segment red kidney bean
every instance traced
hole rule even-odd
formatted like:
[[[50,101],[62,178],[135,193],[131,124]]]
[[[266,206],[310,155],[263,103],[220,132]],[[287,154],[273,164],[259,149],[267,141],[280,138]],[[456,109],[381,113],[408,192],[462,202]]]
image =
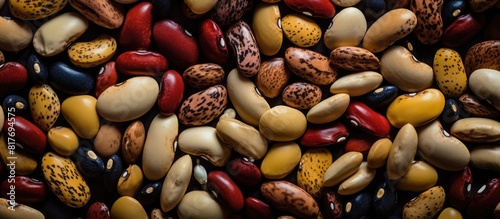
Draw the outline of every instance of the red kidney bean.
[[[336,121],[331,123],[319,125],[312,126],[308,126],[300,141],[301,145],[309,147],[313,147],[331,145],[339,143],[345,141],[349,135],[349,131],[345,125],[341,122]]]
[[[236,66],[243,75],[247,77],[251,77],[257,74],[260,68],[261,61],[260,52],[255,38],[250,27],[246,22],[242,21],[238,21],[238,22],[230,26],[226,32],[226,36],[231,47],[234,55],[236,58]]]
[[[16,201],[24,204],[39,203],[45,200],[48,194],[48,188],[43,182],[36,179],[25,176],[15,176],[15,177],[4,180],[0,186],[0,190],[3,198],[11,200],[11,196],[15,197]]]
[[[7,137],[14,139],[16,143],[20,143],[24,150],[31,153],[36,154],[40,154],[45,151],[47,143],[47,139],[45,133],[39,128],[31,122],[20,116],[15,116],[5,120],[3,128],[4,132],[7,133]]]
[[[488,215],[493,212],[493,211],[496,206],[500,201],[500,178],[493,178],[487,183],[480,187],[477,193],[473,197],[467,208],[466,215],[472,218],[487,218]]]
[[[192,34],[190,33],[177,23],[173,21],[168,19],[164,19],[155,23],[153,29],[153,37],[156,43],[159,48],[167,58],[170,61],[175,65],[182,69],[186,69],[188,67],[197,63],[199,58],[199,49],[196,41]]]
[[[259,168],[251,161],[247,160],[247,158],[237,158],[230,161],[226,164],[227,168],[227,171],[232,178],[237,182],[243,185],[248,186],[252,186],[256,185],[261,182],[262,175]]]
[[[212,171],[208,174],[207,183],[207,187],[212,194],[229,208],[232,212],[238,212],[243,209],[244,204],[244,200],[243,195],[240,189],[234,182],[225,172],[221,171]]]
[[[459,210],[465,210],[471,200],[472,194],[471,189],[473,180],[471,171],[468,165],[463,171],[454,173],[451,178],[450,183],[449,189],[447,195],[449,199],[451,206]]]
[[[323,200],[323,213],[326,218],[338,219],[342,218],[343,210],[343,205],[341,200],[341,196],[336,192],[336,189],[330,187],[329,186],[324,193]]]
[[[109,87],[118,83],[118,75],[116,69],[116,62],[115,64],[114,60],[103,65],[97,77],[96,82],[95,93],[96,91],[96,98],[99,97],[102,92]]]
[[[169,70],[162,76],[161,83],[161,89],[158,98],[158,105],[160,112],[165,115],[170,115],[174,113],[178,108],[182,101],[183,96],[184,92],[184,83],[181,75],[177,71],[173,70]]]
[[[151,30],[153,18],[153,4],[149,2],[141,2],[130,9],[127,14],[120,33],[119,40],[120,45],[126,50],[135,50],[146,49],[150,46],[151,42]]]
[[[247,197],[245,200],[244,213],[251,219],[273,219],[274,217],[272,212],[272,208],[269,205],[258,199],[253,197]]]
[[[138,50],[136,51],[130,51],[120,54],[116,60],[116,70],[120,73],[125,75],[136,76],[157,76],[167,70],[169,66],[169,63],[166,58],[162,55],[158,53],[150,51],[142,50]]]
[[[3,96],[11,92],[16,91],[22,88],[27,84],[28,78],[28,74],[26,68],[21,64],[17,62],[8,62],[4,64],[0,64],[0,96]]]
[[[223,64],[226,63],[229,57],[229,52],[227,46],[227,44],[221,29],[213,20],[207,19],[201,23],[199,30],[199,41],[201,48],[202,52],[209,61],[219,64]]]
[[[87,211],[87,219],[111,219],[109,209],[105,203],[101,202],[96,202],[89,206],[89,207]]]
[[[220,0],[214,8],[215,13],[214,11],[213,20],[221,26],[227,26],[235,23],[246,13],[252,9],[253,4],[253,0]]]
[[[376,112],[363,103],[359,101],[352,101],[349,105],[346,111],[345,116],[350,122],[353,125],[361,130],[378,137],[385,137],[389,135],[390,129],[390,125],[387,119],[382,115]]]
[[[330,0],[310,0],[306,1],[300,0],[284,0],[285,5],[292,9],[293,10],[300,12],[309,16],[323,18],[331,18],[335,15],[336,11],[333,4]]]
[[[373,136],[361,134],[356,134],[358,135],[353,136],[347,140],[344,150],[346,152],[352,152],[350,151],[358,152],[362,153],[365,158],[366,158],[369,151],[374,142],[378,140],[380,138]]]
[[[454,48],[460,47],[480,33],[484,26],[485,26],[486,20],[483,14],[474,14],[470,13],[461,16],[456,19],[443,33],[441,37],[441,42],[445,47]]]

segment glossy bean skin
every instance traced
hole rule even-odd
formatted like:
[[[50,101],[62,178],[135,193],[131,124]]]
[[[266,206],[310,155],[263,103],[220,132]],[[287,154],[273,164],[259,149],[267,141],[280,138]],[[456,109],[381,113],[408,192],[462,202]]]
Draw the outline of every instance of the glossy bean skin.
[[[99,97],[102,92],[109,87],[116,84],[118,81],[118,74],[116,70],[116,62],[112,61],[107,63],[102,66],[96,79],[95,86],[95,93],[96,97]]]
[[[20,116],[14,116],[6,119],[3,125],[3,129],[5,133],[11,133],[11,137],[17,142],[21,143],[25,151],[36,154],[40,154],[44,152],[46,148],[47,142],[47,138],[44,132],[39,128],[29,121]]]
[[[231,211],[237,212],[243,209],[244,203],[244,199],[240,189],[234,182],[225,172],[219,171],[211,171],[208,175],[207,187],[212,193],[215,197],[221,201],[226,204]]]
[[[46,82],[48,78],[49,74],[47,66],[47,63],[39,57],[36,53],[33,53],[28,56],[27,60],[26,67],[28,74],[30,80],[38,84],[42,84]]]
[[[165,115],[171,115],[177,110],[181,103],[183,97],[184,91],[184,83],[182,77],[179,73],[174,70],[169,70],[163,74],[161,82],[161,86],[160,93],[158,97],[158,104],[160,112]]]
[[[485,218],[492,212],[496,205],[495,203],[500,203],[500,178],[493,178],[479,188],[478,192],[474,195],[471,201],[467,207],[466,214],[468,216],[476,218]]]
[[[282,27],[280,10],[278,4],[273,4],[261,3],[257,5],[253,15],[252,25],[252,29],[256,40],[259,46],[259,49],[262,54],[268,56],[272,56],[278,53],[281,48],[283,40],[283,32]]]
[[[206,19],[200,26],[199,31],[199,42],[202,52],[209,60],[218,64],[222,64],[226,63],[229,57],[229,51],[227,47],[227,43],[223,33],[217,23],[210,19]]]
[[[24,176],[15,176],[15,177],[7,179],[2,182],[0,186],[0,190],[2,191],[2,197],[8,199],[9,193],[12,193],[12,190],[14,190],[16,201],[27,204],[38,203],[44,201],[47,197],[49,188],[48,190],[47,186],[43,182],[37,179]]]
[[[458,100],[460,104],[461,108],[464,113],[468,113],[472,116],[490,118],[496,118],[500,116],[500,112],[491,105],[491,104],[484,100],[479,98],[478,96],[473,93],[464,93]]]
[[[443,24],[441,14],[442,6],[444,1],[436,0],[414,0],[416,1],[411,1],[410,8],[417,16],[417,25],[415,28],[415,33],[419,41],[426,45],[434,44],[439,41],[441,36],[443,33]]]
[[[473,14],[469,13],[459,17],[452,23],[444,31],[442,35],[441,41],[443,45],[449,48],[456,48],[461,46],[478,34],[482,30],[486,23],[485,18],[483,14]],[[462,37],[456,37],[460,35]]]
[[[240,18],[252,8],[253,2],[249,0],[238,0],[234,1],[230,0],[222,0],[214,7],[215,13],[213,19],[216,23],[223,27],[236,23]]]
[[[470,8],[466,0],[449,0],[451,1],[444,2],[442,8],[441,14],[443,21],[443,27],[446,28],[454,21],[460,16],[469,12]]]
[[[84,146],[80,146],[80,148],[71,157],[75,160],[75,164],[83,175],[90,178],[95,178],[99,176],[105,171],[105,167],[104,163],[100,157],[95,154],[95,152]]]
[[[287,211],[304,218],[313,218],[317,217],[320,212],[318,204],[311,195],[296,185],[286,181],[272,181],[263,183],[260,188],[262,194],[265,200],[269,201],[272,206],[279,210]]]
[[[245,21],[240,21],[230,26],[226,32],[226,38],[228,39],[228,43],[232,49],[233,53],[236,57],[237,68],[241,73],[247,77],[251,77],[257,74],[259,70],[261,63],[261,58],[259,49],[254,35],[250,27]]]
[[[149,2],[143,2],[136,5],[127,12],[120,34],[119,41],[120,45],[126,50],[135,50],[148,49],[151,43],[151,33],[153,18],[153,4]]]
[[[155,201],[159,199],[161,194],[162,186],[162,182],[152,182],[143,186],[140,190],[137,195],[137,200],[142,204],[145,206],[151,205],[155,203]]]
[[[115,1],[105,0],[96,1],[76,0],[68,0],[69,4],[74,8],[93,22],[103,27],[110,29],[115,29],[121,26],[124,20],[123,7]]]
[[[336,11],[332,2],[330,1],[319,0],[307,1],[285,0],[284,3],[290,8],[294,10],[309,16],[315,17],[326,18],[331,18],[335,15]]]
[[[383,116],[374,111],[367,106],[363,102],[355,101],[350,103],[347,109],[345,116],[354,126],[366,132],[379,137],[385,137],[390,133],[390,128],[389,121]]]
[[[0,75],[2,79],[0,82],[0,96],[3,96],[11,92],[16,91],[20,89],[26,85],[28,81],[28,74],[26,68],[18,62],[7,62],[7,63],[0,65]]]
[[[188,67],[197,63],[199,58],[199,48],[197,43],[195,39],[191,33],[186,30],[179,24],[174,21],[167,19],[156,22],[153,27],[153,37],[157,45],[166,57],[175,65],[182,69],[186,69]]]
[[[23,116],[27,114],[29,110],[28,107],[29,107],[28,102],[24,97],[18,95],[12,94],[14,95],[7,95],[3,101],[2,105],[4,112],[9,112],[13,113],[17,115]]]
[[[254,197],[246,197],[245,202],[244,211],[247,216],[252,219],[270,219],[274,218],[273,215],[272,209],[269,205],[262,201]]]
[[[452,176],[447,194],[448,194],[451,206],[459,210],[465,210],[469,204],[472,198],[473,193],[471,192],[473,180],[472,172],[468,166],[461,171],[454,173]]]
[[[182,79],[187,85],[196,89],[205,89],[212,86],[222,83],[225,77],[225,73],[223,68],[219,65],[214,63],[202,63],[200,64],[193,65],[187,68],[182,74]]]
[[[90,92],[94,88],[95,84],[95,78],[91,75],[78,68],[76,68],[63,62],[56,62],[49,66],[49,81],[51,85],[55,88],[69,94],[75,95],[80,94],[86,94]]]
[[[106,163],[106,167],[104,171],[102,179],[104,186],[105,190],[109,192],[115,192],[117,188],[117,184],[120,177],[122,173],[123,165],[121,158],[117,155],[113,155],[108,159]]]
[[[385,106],[386,106],[396,98],[398,94],[399,90],[396,86],[387,85],[389,86],[384,86],[376,89],[368,94],[367,95],[365,99],[366,104],[371,107],[375,108],[379,108]]]
[[[319,125],[315,126],[309,126],[305,132],[302,136],[300,141],[301,145],[308,147],[314,147],[330,145],[340,143],[346,140],[349,136],[350,132],[344,124],[340,122],[331,122],[333,123]]]
[[[162,55],[158,53],[150,51],[144,50],[139,50],[135,51],[128,51],[120,54],[116,60],[116,69],[119,73],[132,76],[157,76],[165,72],[169,68],[169,63],[167,59]]]
[[[261,182],[262,176],[259,167],[252,162],[245,158],[237,158],[229,161],[226,165],[226,169],[229,175],[233,177],[235,181],[243,185],[248,186],[252,186],[256,185]]]
[[[109,209],[105,203],[101,202],[96,202],[92,204],[87,211],[87,219],[110,219],[110,214]]]

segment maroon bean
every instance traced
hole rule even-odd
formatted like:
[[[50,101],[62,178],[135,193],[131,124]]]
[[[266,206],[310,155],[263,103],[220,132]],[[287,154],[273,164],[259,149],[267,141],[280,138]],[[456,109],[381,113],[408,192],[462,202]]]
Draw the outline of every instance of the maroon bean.
[[[96,98],[99,97],[102,92],[109,87],[116,84],[118,81],[118,75],[116,69],[116,62],[115,64],[114,60],[103,65],[97,77],[95,86]]]
[[[252,186],[256,185],[261,182],[262,175],[259,168],[254,163],[250,161],[245,158],[241,159],[242,158],[237,158],[232,160],[227,163],[227,171],[232,178],[237,182],[243,185],[248,186]]]
[[[240,189],[234,182],[225,172],[221,171],[212,171],[208,174],[207,183],[207,187],[215,197],[227,206],[230,210],[234,212],[238,212],[243,209],[244,204],[244,200],[243,195]]]
[[[331,18],[335,15],[336,11],[332,2],[333,1],[327,0],[306,0],[308,1],[300,0],[284,0],[285,5],[294,10],[313,17],[326,18]]]
[[[484,26],[485,26],[486,20],[483,14],[473,14],[469,13],[461,16],[456,19],[443,33],[441,40],[442,43],[445,47],[454,48],[460,47],[480,33]]]
[[[45,133],[39,128],[34,124],[28,120],[20,116],[15,116],[5,120],[3,128],[4,132],[7,133],[7,137],[14,139],[16,143],[20,143],[25,151],[35,154],[40,154],[45,151],[47,143],[47,139]]]
[[[158,97],[158,105],[160,112],[165,115],[170,115],[174,113],[178,108],[182,101],[183,96],[184,92],[184,83],[181,75],[177,71],[173,70],[168,70],[162,77],[161,84],[161,88],[160,93]]]
[[[169,63],[165,57],[160,54],[151,51],[141,50],[135,51],[130,51],[120,54],[116,60],[116,70],[120,73],[125,75],[136,76],[157,76],[165,72],[169,68]]]
[[[313,126],[309,126],[301,138],[301,145],[308,147],[313,147],[331,145],[339,143],[345,141],[349,135],[349,131],[345,125],[341,122],[333,122],[331,123]]]
[[[213,20],[207,19],[201,23],[199,31],[199,42],[201,46],[201,49],[206,58],[212,62],[219,64],[223,64],[226,63],[229,57],[229,53],[224,35],[218,25]]]
[[[480,187],[477,193],[473,197],[467,208],[466,215],[472,218],[485,218],[491,213],[492,213],[496,206],[500,201],[500,178],[493,178],[487,183]]]
[[[105,203],[101,202],[96,202],[91,205],[90,206],[87,211],[87,219],[111,219],[109,209]]]
[[[345,152],[349,152],[353,151],[362,153],[365,158],[366,158],[369,151],[374,142],[378,140],[380,138],[373,136],[361,134],[356,134],[358,135],[353,136],[347,140],[344,150]]]
[[[36,179],[25,176],[15,176],[15,177],[7,179],[3,181],[0,187],[1,189],[2,197],[8,199],[12,199],[11,196],[13,196],[16,201],[24,204],[39,203],[45,200],[48,194],[48,188],[43,182]]]
[[[8,62],[4,64],[0,64],[0,96],[3,96],[11,92],[16,91],[22,88],[27,84],[28,80],[28,74],[26,68],[21,64],[17,62]]]
[[[449,199],[451,206],[459,210],[464,210],[467,206],[471,200],[472,194],[471,189],[473,180],[471,171],[468,165],[464,170],[460,172],[456,172],[452,175],[449,188],[447,195]]]
[[[374,135],[378,137],[387,137],[390,131],[390,125],[387,119],[382,115],[373,110],[363,103],[359,101],[352,101],[349,105],[346,111],[345,116],[354,126],[370,134]]]
[[[341,201],[341,196],[337,193],[335,189],[329,188],[324,192],[323,203],[323,213],[326,218],[338,219],[342,218],[343,209],[343,205]]]
[[[153,29],[153,37],[157,45],[170,62],[175,65],[182,69],[185,69],[192,65],[197,64],[199,57],[199,49],[196,41],[192,34],[190,33],[177,23],[169,19],[165,19],[155,23]]]
[[[253,197],[247,197],[245,200],[244,213],[251,219],[270,219],[274,218],[273,215],[271,207],[269,205],[258,199]]]
[[[126,50],[135,50],[148,49],[151,43],[151,31],[153,16],[153,7],[152,3],[148,2],[141,2],[130,9],[127,14],[120,33],[119,40],[120,45]]]

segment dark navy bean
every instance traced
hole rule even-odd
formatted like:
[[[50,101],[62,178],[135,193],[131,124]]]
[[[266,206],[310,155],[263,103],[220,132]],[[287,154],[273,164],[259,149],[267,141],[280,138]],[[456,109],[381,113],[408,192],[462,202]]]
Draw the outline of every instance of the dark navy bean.
[[[361,10],[365,16],[368,21],[372,20],[376,20],[383,15],[386,11],[386,4],[385,0],[366,0],[361,2]]]
[[[111,192],[116,192],[117,190],[117,184],[121,175],[123,171],[123,166],[122,161],[119,156],[115,154],[108,159],[106,163],[106,167],[104,171],[103,177],[103,181],[104,185],[106,191]]]
[[[349,200],[344,206],[344,212],[345,218],[350,219],[355,219],[362,218],[368,215],[369,211],[371,210],[372,204],[372,195],[369,193],[365,192],[361,192],[356,195]]]
[[[373,198],[373,208],[376,214],[380,218],[387,218],[394,210],[397,204],[398,200],[398,195],[396,190],[394,186],[385,178],[382,182],[380,182],[374,191]]]
[[[143,187],[142,188],[137,196],[137,200],[144,206],[151,205],[157,202],[160,198],[163,182],[152,182],[147,184]]]
[[[18,95],[8,95],[4,100],[2,105],[3,107],[4,112],[12,112],[16,115],[23,116],[25,116],[28,111],[29,111],[28,104],[27,100],[23,97]],[[15,109],[15,111],[10,110],[8,109]]]
[[[459,104],[453,99],[447,99],[445,102],[445,106],[441,115],[441,119],[443,123],[450,124],[451,124],[460,119],[461,112],[462,110]]]
[[[395,99],[398,95],[399,90],[396,86],[388,85],[389,86],[384,86],[376,89],[367,95],[365,99],[367,105],[373,108],[379,108],[385,106],[386,106]]]
[[[443,22],[444,28],[445,29],[459,17],[462,15],[467,14],[470,10],[470,8],[466,0],[449,0],[451,1],[446,1],[443,3],[441,15],[442,15]]]
[[[88,147],[80,146],[78,150],[72,155],[72,157],[77,167],[84,176],[91,178],[95,178],[101,175],[105,170],[105,166],[101,158],[93,151],[89,148]]]
[[[57,89],[63,92],[74,95],[85,94],[89,93],[93,89],[95,85],[95,77],[81,70],[68,65],[62,62],[55,62],[50,66],[49,71],[49,80],[52,85]]]
[[[49,74],[46,63],[37,55],[34,53],[30,55],[29,55],[27,59],[26,66],[29,78],[33,83],[39,84],[43,84],[47,81]]]

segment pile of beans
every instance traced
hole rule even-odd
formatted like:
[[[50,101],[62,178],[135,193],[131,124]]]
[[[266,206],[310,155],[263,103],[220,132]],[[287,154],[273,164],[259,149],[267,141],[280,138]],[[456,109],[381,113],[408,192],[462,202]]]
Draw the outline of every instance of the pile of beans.
[[[0,121],[3,126],[0,130],[0,218],[102,218],[125,219],[170,218],[245,218],[256,219],[279,218],[500,218],[500,34],[500,0],[203,0],[155,0],[149,1],[127,0],[0,0]]]

